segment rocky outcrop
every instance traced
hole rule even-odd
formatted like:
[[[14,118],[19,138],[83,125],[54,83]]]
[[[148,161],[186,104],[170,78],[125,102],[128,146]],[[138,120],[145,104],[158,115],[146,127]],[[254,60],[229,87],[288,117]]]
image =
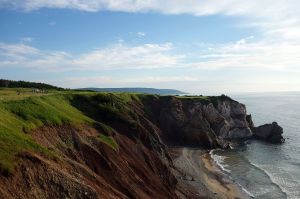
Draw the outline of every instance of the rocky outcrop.
[[[155,109],[152,105],[152,116],[158,117],[157,125],[161,130],[161,135],[164,141],[169,144],[197,146],[209,148],[214,148],[218,147],[225,148],[229,147],[230,142],[242,141],[253,138],[263,138],[266,140],[273,142],[281,142],[282,138],[282,128],[275,124],[262,127],[255,128],[254,124],[252,120],[252,116],[247,114],[245,105],[238,102],[226,96],[222,96],[218,97],[198,97],[193,98],[185,97],[166,97],[156,98]],[[262,135],[253,136],[253,131],[257,132]]]
[[[286,140],[282,137],[283,132],[283,128],[280,126],[275,122],[271,123],[273,124],[267,124],[257,127],[255,127],[252,129],[254,134],[254,137],[258,139],[273,143],[282,143]]]
[[[170,141],[176,144],[183,144],[213,148],[219,147],[226,148],[228,145],[228,140],[247,139],[252,136],[251,125],[249,125],[249,118],[246,113],[246,106],[227,97],[220,99],[212,97],[212,99],[207,100],[170,97],[161,102],[161,109],[159,113],[159,126],[161,126],[165,140]]]
[[[210,148],[213,148],[218,146],[216,135],[210,127],[209,123],[205,117],[203,108],[203,104],[196,102],[183,101],[173,97],[161,102],[161,109],[159,113],[159,125],[161,128],[163,133],[162,137],[167,143],[171,142],[175,144],[185,145],[202,146]]]
[[[218,136],[223,139],[241,139],[248,138],[252,136],[252,133],[247,122],[246,117],[247,117],[245,105],[231,99],[229,98],[225,100],[218,100],[217,103],[217,110],[219,114],[219,117],[221,117],[221,122],[216,121],[212,121],[212,124],[216,125],[216,122],[218,126],[221,126],[220,130],[215,128],[215,130]]]

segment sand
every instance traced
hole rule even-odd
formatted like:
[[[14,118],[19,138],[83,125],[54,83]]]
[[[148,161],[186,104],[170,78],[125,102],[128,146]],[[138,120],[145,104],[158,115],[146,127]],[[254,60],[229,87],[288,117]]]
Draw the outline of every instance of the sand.
[[[251,198],[239,185],[235,183],[224,173],[221,170],[214,162],[211,157],[208,151],[190,148],[172,148],[170,151],[176,168],[178,172],[177,175],[179,182],[191,187],[198,192],[197,196],[200,196],[194,198],[202,198],[225,199],[249,199]]]

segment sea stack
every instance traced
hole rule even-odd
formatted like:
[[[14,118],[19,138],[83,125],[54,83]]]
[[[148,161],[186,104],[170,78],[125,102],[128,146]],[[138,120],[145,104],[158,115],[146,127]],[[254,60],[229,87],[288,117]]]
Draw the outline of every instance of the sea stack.
[[[285,142],[285,140],[282,136],[283,132],[283,128],[276,123],[278,122],[274,122],[270,124],[266,124],[256,127],[255,127],[252,129],[254,137],[258,139],[273,143],[281,143]]]

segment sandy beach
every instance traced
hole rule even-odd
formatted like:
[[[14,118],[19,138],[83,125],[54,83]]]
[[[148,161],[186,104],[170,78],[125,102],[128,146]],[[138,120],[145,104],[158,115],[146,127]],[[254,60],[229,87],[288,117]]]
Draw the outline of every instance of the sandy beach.
[[[224,174],[211,158],[208,151],[198,149],[188,148],[171,148],[170,152],[174,161],[174,163],[177,169],[177,177],[180,183],[181,184],[185,184],[186,186],[190,186],[199,194],[195,194],[195,198],[202,198],[225,199],[247,199],[251,198],[240,186],[232,181],[228,176]]]

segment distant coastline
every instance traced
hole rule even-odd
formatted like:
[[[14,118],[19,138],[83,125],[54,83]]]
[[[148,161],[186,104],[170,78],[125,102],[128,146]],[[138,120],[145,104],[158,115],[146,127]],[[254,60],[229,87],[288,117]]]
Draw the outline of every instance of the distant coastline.
[[[86,88],[80,88],[75,90],[86,90],[100,92],[124,92],[143,93],[151,94],[170,95],[177,95],[188,94],[188,93],[174,89],[160,89],[152,88],[136,87],[132,88],[128,87],[124,88],[101,88],[90,87]]]

